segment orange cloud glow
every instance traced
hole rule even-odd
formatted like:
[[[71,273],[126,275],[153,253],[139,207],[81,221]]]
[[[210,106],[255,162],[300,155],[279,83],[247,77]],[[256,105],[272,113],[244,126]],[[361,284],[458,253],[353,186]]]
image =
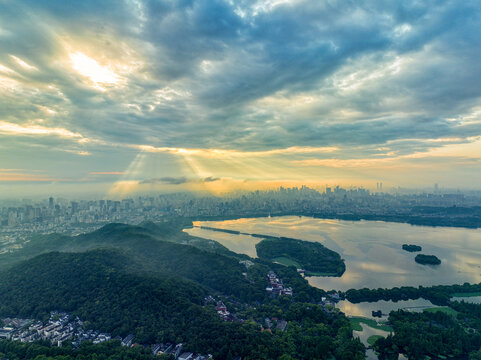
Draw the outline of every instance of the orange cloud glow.
[[[206,158],[215,158],[220,159],[220,158],[243,157],[261,157],[275,155],[281,155],[319,153],[332,153],[340,149],[337,147],[292,147],[262,151],[243,151],[223,149],[191,149],[167,147],[156,147],[148,145],[135,145],[134,147],[146,152],[157,153],[161,153],[163,152],[182,155],[191,155]]]
[[[16,173],[8,172],[4,172],[0,171],[0,182],[43,182],[62,181],[61,179],[57,179],[51,178],[47,176],[34,174]]]
[[[0,133],[6,134],[21,135],[54,135],[67,138],[77,138],[82,139],[84,138],[81,134],[73,132],[64,128],[51,128],[43,126],[37,125],[21,125],[4,121],[0,121]]]
[[[126,173],[124,172],[89,172],[90,175],[123,175]]]

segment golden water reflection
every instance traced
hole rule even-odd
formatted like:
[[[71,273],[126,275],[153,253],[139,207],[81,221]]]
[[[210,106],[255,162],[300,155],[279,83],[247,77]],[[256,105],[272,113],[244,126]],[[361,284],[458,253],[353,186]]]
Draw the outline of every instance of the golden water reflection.
[[[223,229],[236,230],[244,233],[291,237],[309,241],[319,242],[331,249],[338,252],[345,261],[347,269],[342,277],[308,277],[310,285],[326,289],[346,290],[350,288],[368,288],[449,284],[468,282],[473,283],[481,283],[481,230],[439,227],[412,226],[407,224],[376,221],[347,221],[319,219],[295,216],[240,219],[235,220],[195,222],[199,225]],[[201,229],[187,230],[193,235],[216,240],[233,251],[255,257],[255,245],[261,239],[243,235],[236,235]],[[441,266],[425,266],[415,263],[414,258],[416,254],[403,251],[400,246],[405,243],[422,245],[424,254],[434,254],[442,260]]]

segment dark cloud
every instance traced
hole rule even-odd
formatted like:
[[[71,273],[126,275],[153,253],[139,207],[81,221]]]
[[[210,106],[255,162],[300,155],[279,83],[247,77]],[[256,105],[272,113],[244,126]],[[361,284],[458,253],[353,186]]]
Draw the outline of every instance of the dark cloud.
[[[465,125],[458,119],[473,112],[481,100],[481,37],[481,4],[477,2],[402,1],[380,3],[376,1],[344,2],[297,1],[276,6],[249,1],[231,2],[218,0],[178,1],[31,1],[0,3],[0,64],[17,71],[9,76],[19,82],[17,86],[2,92],[0,99],[0,120],[24,124],[40,119],[48,126],[65,128],[89,138],[115,143],[179,147],[209,147],[254,150],[294,146],[332,146],[373,148],[389,142],[394,150],[409,151],[399,140],[416,139],[416,150],[438,145],[423,140],[454,137],[465,139],[481,135],[479,123]],[[92,48],[92,54],[102,59],[120,61],[136,69],[123,75],[124,87],[100,91],[86,84],[85,79],[58,59],[68,55],[67,45],[75,52],[77,43]],[[15,55],[39,70],[31,72],[24,69],[9,55]],[[300,106],[298,97],[310,97],[312,102],[310,106]],[[41,106],[54,110],[57,114],[46,116]],[[81,151],[82,145],[72,144],[70,150]],[[51,140],[38,140],[48,146]]]

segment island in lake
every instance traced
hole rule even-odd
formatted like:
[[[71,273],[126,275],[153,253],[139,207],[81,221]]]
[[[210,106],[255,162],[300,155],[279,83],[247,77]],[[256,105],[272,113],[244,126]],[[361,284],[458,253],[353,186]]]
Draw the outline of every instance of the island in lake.
[[[441,264],[441,260],[437,257],[435,255],[431,255],[419,254],[415,257],[415,261],[420,264],[427,265],[437,265]]]
[[[299,269],[304,269],[307,276],[340,276],[344,273],[346,268],[343,260],[338,253],[329,249],[318,243],[283,237],[267,237],[256,245],[256,250],[259,257],[280,263],[289,266],[294,266]]]
[[[422,251],[422,247],[417,245],[407,244],[403,244],[402,247],[403,250],[410,252],[417,252]]]

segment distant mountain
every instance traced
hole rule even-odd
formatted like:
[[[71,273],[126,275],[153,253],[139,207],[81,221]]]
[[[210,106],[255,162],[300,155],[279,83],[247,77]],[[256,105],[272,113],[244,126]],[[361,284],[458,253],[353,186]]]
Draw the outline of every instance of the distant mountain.
[[[83,251],[101,246],[105,246],[126,247],[130,248],[134,245],[136,241],[151,241],[158,240],[190,245],[207,251],[226,255],[243,257],[243,255],[239,255],[232,252],[217,242],[200,238],[194,237],[182,231],[185,227],[192,226],[191,222],[184,219],[176,220],[160,223],[146,222],[140,226],[130,225],[119,223],[114,223],[108,224],[97,230],[90,233],[78,235],[74,237],[58,234],[34,234],[24,243],[22,248],[5,254],[0,254],[0,269],[10,265],[20,260],[24,260],[45,252],[52,251]]]

